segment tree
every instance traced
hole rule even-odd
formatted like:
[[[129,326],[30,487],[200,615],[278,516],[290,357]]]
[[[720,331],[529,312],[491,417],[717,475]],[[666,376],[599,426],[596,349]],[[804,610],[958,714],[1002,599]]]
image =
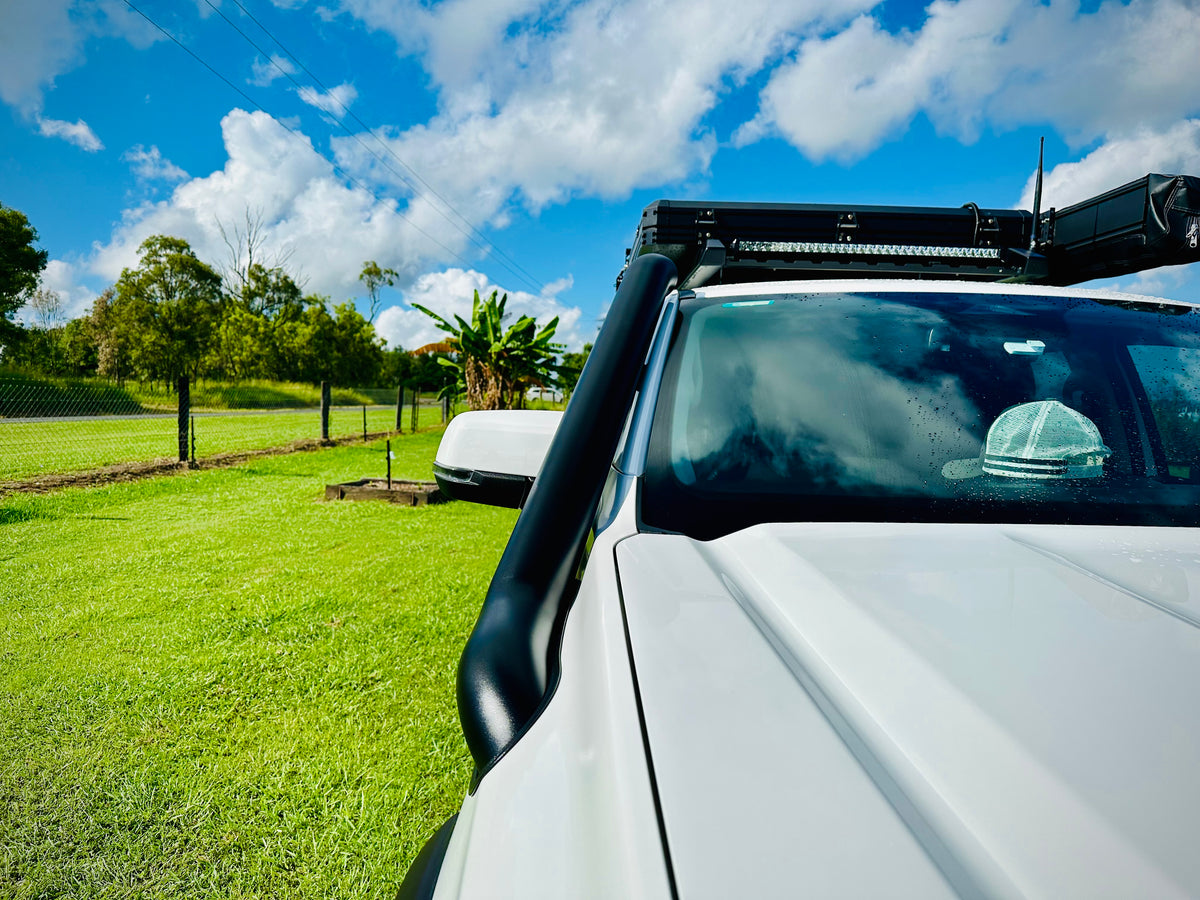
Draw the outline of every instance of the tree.
[[[57,292],[40,288],[27,295],[26,304],[33,314],[33,326],[47,330],[55,328],[63,324],[64,308],[61,296]]]
[[[562,362],[559,368],[559,384],[567,395],[573,392],[593,345],[587,342],[583,347],[581,352],[563,353]]]
[[[301,288],[285,270],[279,267],[269,269],[262,265],[256,263],[250,266],[239,298],[242,306],[251,312],[269,318],[274,318],[283,315],[293,315],[303,309],[303,300]]]
[[[364,263],[359,279],[366,285],[369,298],[369,312],[368,321],[373,323],[378,312],[379,292],[384,285],[393,286],[399,273],[390,268],[381,268],[373,259]]]
[[[287,325],[301,318],[306,305],[300,288],[288,273],[280,268],[269,269],[258,263],[252,263],[246,273],[239,290],[226,296],[207,365],[210,372],[236,379],[261,378],[287,378],[285,372],[288,368],[283,347]]]
[[[552,360],[562,347],[551,342],[558,323],[557,316],[541,329],[531,316],[523,316],[507,330],[503,329],[507,294],[498,300],[496,290],[484,302],[475,290],[470,324],[455,314],[455,324],[419,304],[412,305],[434,319],[438,327],[451,336],[450,343],[457,353],[457,360],[444,359],[441,364],[457,372],[461,386],[472,409],[505,409],[523,405],[526,390],[532,385],[552,383],[558,368]]]
[[[298,318],[284,323],[278,332],[278,370],[272,377],[313,383],[327,379],[344,386],[369,386],[378,382],[384,367],[384,352],[381,339],[375,334],[374,327],[356,311],[352,303],[344,303],[331,308],[328,299],[318,296],[305,297],[305,308]]]
[[[226,262],[219,269],[226,289],[236,296],[242,297],[256,267],[264,271],[282,271],[291,259],[292,249],[266,254],[265,247],[267,240],[262,209],[251,210],[248,206],[244,211],[244,222],[229,225],[218,220],[216,224],[227,250]]]
[[[38,286],[40,275],[47,263],[48,252],[33,247],[39,236],[23,213],[0,204],[0,330],[11,319],[27,298]]]
[[[175,237],[156,235],[145,240],[139,249],[141,259],[137,269],[124,269],[115,287],[115,296],[110,312],[115,340],[127,351],[130,365],[141,377],[170,382],[185,374],[196,376],[209,349],[210,340],[217,323],[221,294],[221,278],[210,266],[198,259],[186,241]]]
[[[108,288],[94,300],[92,311],[89,316],[92,334],[96,344],[98,374],[121,382],[129,375],[128,352],[122,336],[117,327],[117,319],[113,311],[113,303],[116,295],[115,288]]]

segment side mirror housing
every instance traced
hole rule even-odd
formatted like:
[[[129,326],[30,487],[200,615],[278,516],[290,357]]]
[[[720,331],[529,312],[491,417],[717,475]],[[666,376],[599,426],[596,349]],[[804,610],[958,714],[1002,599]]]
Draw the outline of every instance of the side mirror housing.
[[[521,508],[531,489],[562,416],[562,412],[526,410],[469,411],[458,415],[449,424],[439,445],[434,465],[434,475],[441,492],[454,499],[512,508]]]

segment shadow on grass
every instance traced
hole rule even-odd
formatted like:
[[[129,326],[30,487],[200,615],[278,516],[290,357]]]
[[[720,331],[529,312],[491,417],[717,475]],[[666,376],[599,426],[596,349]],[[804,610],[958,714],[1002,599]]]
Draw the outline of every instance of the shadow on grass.
[[[10,524],[16,524],[41,519],[48,519],[53,517],[40,510],[26,507],[6,507],[0,506],[0,526]]]

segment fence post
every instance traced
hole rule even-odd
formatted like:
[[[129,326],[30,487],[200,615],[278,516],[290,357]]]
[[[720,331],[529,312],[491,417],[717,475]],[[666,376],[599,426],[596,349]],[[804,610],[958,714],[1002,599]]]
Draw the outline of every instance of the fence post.
[[[396,404],[395,430],[398,434],[403,432],[403,416],[404,394],[404,388],[402,384],[397,387]]]
[[[321,385],[321,442],[329,442],[329,419],[331,396],[331,391],[329,381],[322,380]]]
[[[442,424],[446,424],[449,420],[450,416],[450,404],[451,402],[449,394],[442,396],[442,409],[441,418]]]
[[[414,387],[412,391],[411,424],[411,432],[415,434],[418,429],[418,412],[420,393],[418,389]]]
[[[187,463],[189,458],[189,431],[190,409],[190,385],[188,375],[179,376],[177,384],[178,406],[177,422],[178,458],[180,462]]]
[[[367,411],[365,403],[362,407],[363,436],[364,443],[368,441],[367,420]]]

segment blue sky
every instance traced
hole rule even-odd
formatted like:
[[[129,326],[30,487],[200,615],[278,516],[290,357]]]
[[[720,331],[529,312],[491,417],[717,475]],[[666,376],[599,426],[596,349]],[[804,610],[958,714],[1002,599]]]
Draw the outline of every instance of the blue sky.
[[[415,346],[437,337],[411,300],[445,312],[465,311],[473,289],[508,291],[513,309],[561,317],[560,335],[574,346],[593,337],[642,207],[656,198],[1027,207],[1039,135],[1047,136],[1046,204],[1061,206],[1152,171],[1200,174],[1200,5],[1194,0],[871,2],[867,0],[575,0],[37,0],[0,0],[0,202],[27,213],[52,259],[43,281],[77,315],[135,259],[138,244],[151,233],[177,234],[217,267],[229,261],[221,234],[257,221],[265,261],[282,260],[314,291],[340,301],[363,294],[356,277],[368,258],[402,273],[376,325],[392,345]],[[1119,287],[1200,300],[1200,270],[1192,266],[1122,279]]]

